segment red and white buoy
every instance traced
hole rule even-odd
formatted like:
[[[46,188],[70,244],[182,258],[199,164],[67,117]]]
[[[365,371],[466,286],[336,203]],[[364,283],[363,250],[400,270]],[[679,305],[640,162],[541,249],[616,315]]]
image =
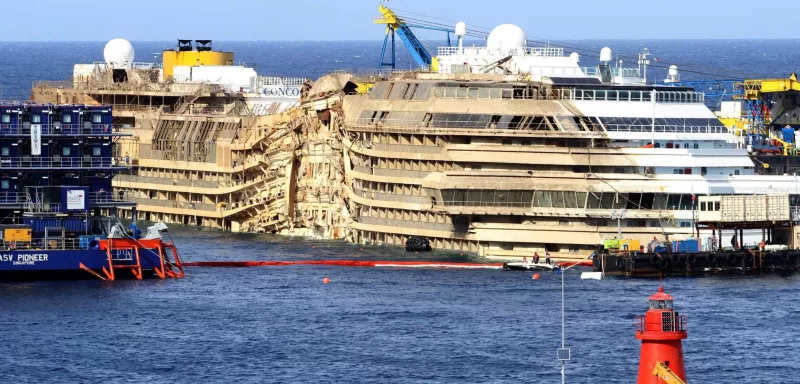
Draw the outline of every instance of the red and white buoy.
[[[677,378],[685,382],[686,377],[682,347],[682,340],[687,338],[687,321],[685,315],[681,315],[674,310],[674,298],[663,291],[663,287],[659,287],[658,292],[649,297],[649,309],[644,316],[636,316],[636,338],[642,341],[639,370],[637,384],[656,384],[663,383],[661,376],[666,375]]]

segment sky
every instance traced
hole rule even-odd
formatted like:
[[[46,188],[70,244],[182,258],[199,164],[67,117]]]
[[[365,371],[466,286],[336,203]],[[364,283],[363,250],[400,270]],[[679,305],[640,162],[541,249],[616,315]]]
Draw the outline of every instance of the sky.
[[[3,1],[0,28],[0,41],[103,41],[119,37],[134,41],[169,41],[179,38],[193,39],[303,41],[336,40],[378,40],[383,38],[383,29],[372,22],[378,15],[378,0],[143,0],[121,1],[93,0],[27,0],[23,1]],[[426,15],[425,19],[440,18],[442,23],[450,25],[457,21],[465,21],[470,26],[492,27],[504,23],[514,23],[524,28],[530,39],[747,39],[800,38],[800,29],[789,25],[756,23],[751,11],[765,12],[764,19],[770,20],[769,14],[800,15],[800,0],[772,0],[765,6],[751,0],[659,0],[655,1],[603,0],[578,0],[564,1],[542,0],[390,0],[387,5],[410,17],[419,17],[408,12]],[[419,38],[441,38],[441,33],[419,32]],[[749,28],[745,23],[759,26]]]

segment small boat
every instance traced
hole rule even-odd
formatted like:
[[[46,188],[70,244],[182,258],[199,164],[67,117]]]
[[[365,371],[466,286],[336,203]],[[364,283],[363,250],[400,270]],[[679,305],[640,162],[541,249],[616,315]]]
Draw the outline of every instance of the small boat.
[[[520,271],[553,271],[560,270],[559,266],[555,264],[538,263],[526,262],[507,262],[503,264],[503,270]]]

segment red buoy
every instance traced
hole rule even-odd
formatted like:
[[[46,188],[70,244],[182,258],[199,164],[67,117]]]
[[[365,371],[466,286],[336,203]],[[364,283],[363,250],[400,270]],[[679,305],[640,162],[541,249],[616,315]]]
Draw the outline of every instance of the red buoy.
[[[659,287],[658,292],[649,297],[649,309],[644,316],[636,316],[636,338],[642,341],[639,370],[637,384],[658,384],[662,382],[657,373],[667,371],[685,382],[686,378],[682,348],[682,340],[687,338],[687,323],[685,315],[681,315],[674,310],[674,299],[671,295],[664,293],[663,287]]]

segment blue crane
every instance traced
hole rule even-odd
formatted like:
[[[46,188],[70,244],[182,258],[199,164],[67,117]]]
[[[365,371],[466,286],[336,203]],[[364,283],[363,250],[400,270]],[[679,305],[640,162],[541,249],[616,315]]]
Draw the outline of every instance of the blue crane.
[[[377,24],[386,24],[386,33],[380,59],[379,68],[389,67],[396,68],[395,34],[399,35],[401,40],[407,48],[416,64],[420,67],[424,68],[429,67],[432,63],[432,56],[411,30],[411,28],[417,28],[447,32],[448,47],[451,43],[450,38],[450,33],[455,33],[454,29],[416,24],[408,23],[398,16],[395,12],[381,4],[378,9],[383,17],[373,21]],[[386,62],[387,47],[391,41],[391,61]]]

